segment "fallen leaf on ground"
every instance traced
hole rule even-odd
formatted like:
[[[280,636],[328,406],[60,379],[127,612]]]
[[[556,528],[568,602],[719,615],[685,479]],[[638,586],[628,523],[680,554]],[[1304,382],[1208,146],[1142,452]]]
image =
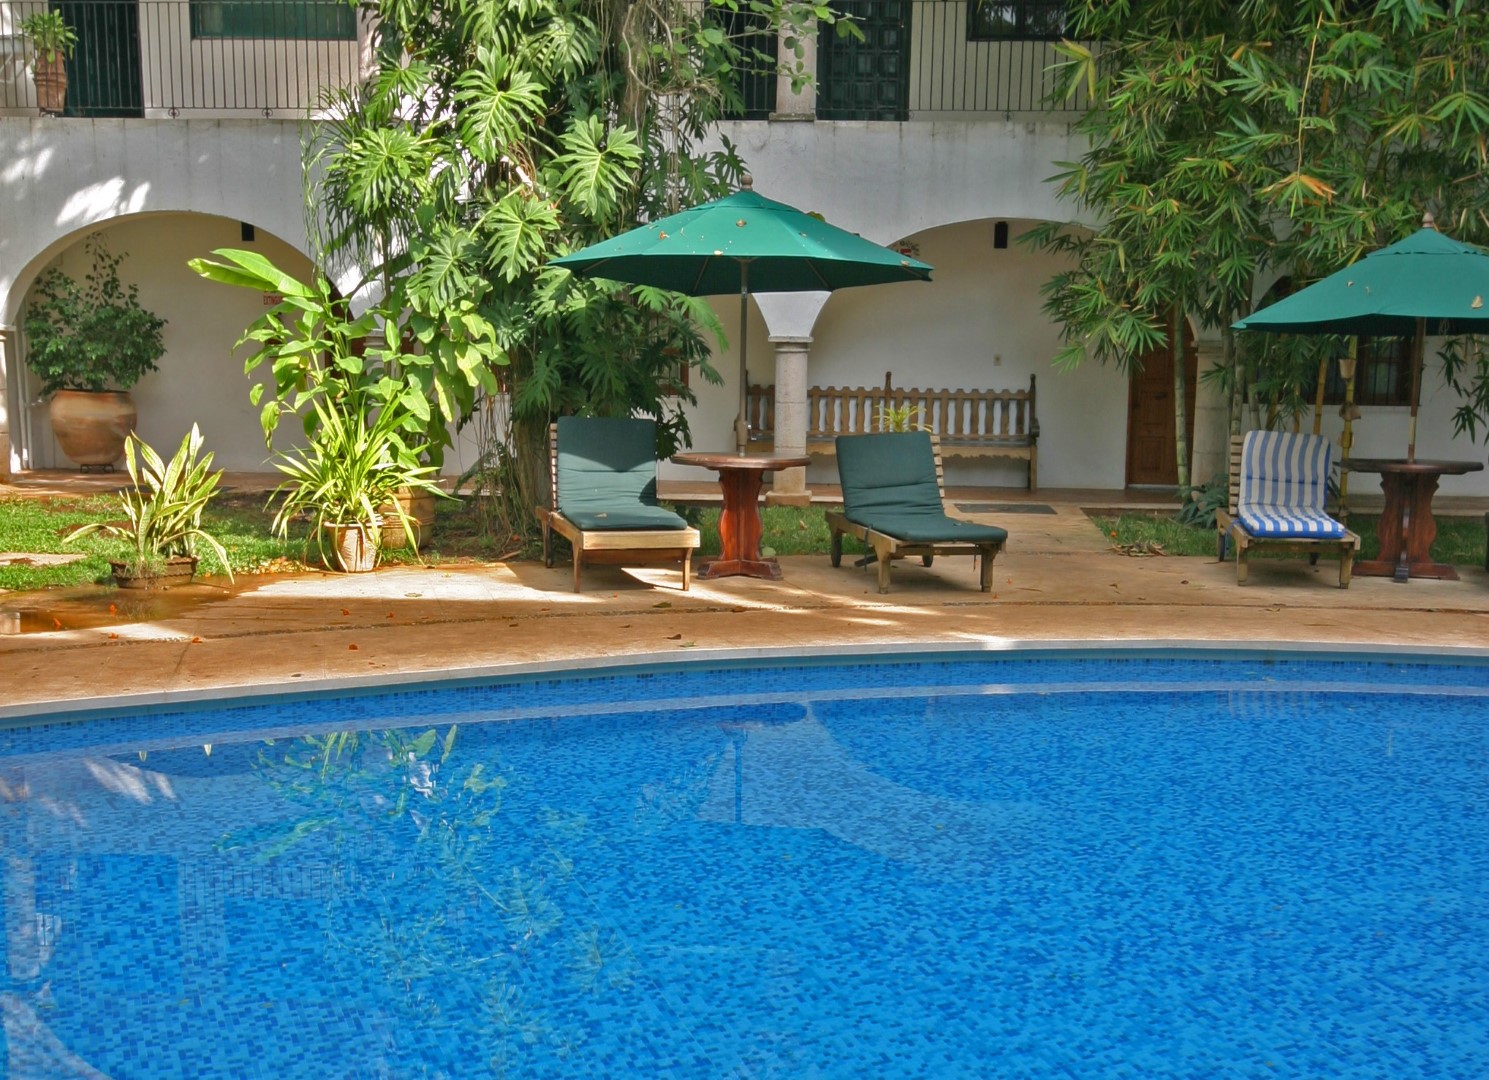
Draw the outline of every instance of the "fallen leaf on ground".
[[[189,640],[193,643],[201,643],[202,640],[200,636],[194,636]]]
[[[668,640],[679,640],[683,637],[679,632],[678,634],[670,635]]]
[[[1155,555],[1160,556],[1167,556],[1162,544],[1155,541],[1141,541],[1136,543],[1123,545],[1112,545],[1112,550],[1120,554],[1136,557]]]
[[[349,609],[343,608],[340,613],[344,616],[349,616],[351,613]]]
[[[110,615],[117,615],[117,607],[115,603],[110,603],[108,607],[108,611]]]
[[[664,609],[669,608],[673,605],[668,601],[662,601],[651,606],[655,609]]]
[[[349,651],[357,651],[359,647],[358,645],[353,643],[348,646]]]

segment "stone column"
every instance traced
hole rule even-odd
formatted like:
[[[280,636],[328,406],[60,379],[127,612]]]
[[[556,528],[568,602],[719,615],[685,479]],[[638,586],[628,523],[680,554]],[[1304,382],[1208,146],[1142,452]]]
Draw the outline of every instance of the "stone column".
[[[776,452],[790,454],[805,454],[808,422],[807,405],[809,347],[812,337],[772,335],[769,339],[776,347],[774,445]],[[793,468],[776,472],[765,500],[767,505],[809,505],[812,496],[806,485],[806,468]]]
[[[1193,443],[1191,450],[1191,484],[1201,484],[1219,476],[1223,483],[1228,473],[1228,461],[1230,426],[1229,404],[1214,382],[1205,378],[1206,373],[1223,363],[1223,341],[1218,338],[1203,338],[1196,341],[1197,361],[1197,385],[1195,389],[1195,409]]]
[[[786,27],[780,28],[778,42],[778,64],[776,109],[770,116],[770,121],[814,121],[816,105],[817,41],[817,27],[815,19],[797,40],[803,52],[799,61],[787,39],[794,36]],[[798,90],[794,90],[789,70],[799,64],[812,78]]]

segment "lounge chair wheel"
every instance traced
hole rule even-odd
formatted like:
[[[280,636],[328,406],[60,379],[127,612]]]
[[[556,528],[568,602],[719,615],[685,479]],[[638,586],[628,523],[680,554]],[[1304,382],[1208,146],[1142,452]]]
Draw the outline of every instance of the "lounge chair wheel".
[[[921,560],[923,566],[928,568],[932,566],[934,561],[934,555],[924,555]]]

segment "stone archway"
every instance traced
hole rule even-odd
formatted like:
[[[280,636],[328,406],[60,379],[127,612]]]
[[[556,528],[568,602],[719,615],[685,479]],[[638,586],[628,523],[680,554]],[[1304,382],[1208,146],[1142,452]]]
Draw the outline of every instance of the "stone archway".
[[[267,456],[256,409],[248,398],[250,382],[232,348],[245,328],[263,310],[263,299],[253,293],[204,281],[187,267],[187,260],[228,246],[255,249],[297,276],[309,275],[313,267],[301,250],[263,229],[234,219],[195,213],[156,213],[118,218],[78,231],[21,270],[13,306],[19,317],[30,285],[46,266],[55,264],[76,278],[87,270],[83,244],[90,235],[100,232],[112,253],[124,256],[120,278],[138,287],[141,305],[166,319],[165,353],[156,372],[146,375],[132,390],[139,413],[138,433],[153,446],[174,446],[194,421],[199,424],[220,468],[260,471]],[[35,381],[24,366],[25,340],[17,317],[17,329],[8,336],[11,460],[21,469],[70,468],[55,445]]]

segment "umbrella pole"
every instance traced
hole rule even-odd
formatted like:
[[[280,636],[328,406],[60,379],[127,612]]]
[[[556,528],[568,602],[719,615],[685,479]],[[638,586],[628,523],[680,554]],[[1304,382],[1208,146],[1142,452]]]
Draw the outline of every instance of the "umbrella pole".
[[[1425,331],[1425,319],[1419,317],[1416,321],[1416,329],[1412,349],[1412,381],[1410,395],[1410,410],[1408,432],[1408,446],[1407,461],[1415,462],[1415,451],[1417,432],[1417,422],[1424,357]]]
[[[741,272],[739,355],[739,375],[738,408],[735,424],[735,433],[737,454],[744,456],[749,436],[749,429],[747,417],[747,341],[749,284],[749,261],[741,261]]]

